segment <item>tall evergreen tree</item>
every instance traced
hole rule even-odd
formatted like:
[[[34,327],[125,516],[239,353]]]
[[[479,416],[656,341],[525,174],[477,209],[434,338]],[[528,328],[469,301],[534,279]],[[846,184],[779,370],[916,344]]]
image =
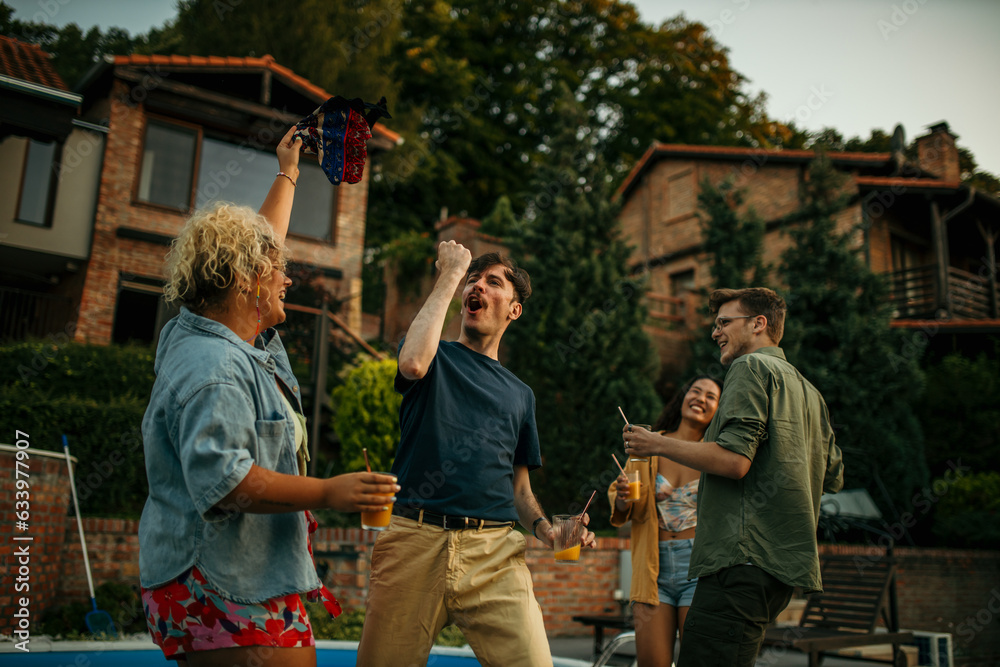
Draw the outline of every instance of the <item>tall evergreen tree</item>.
[[[845,488],[867,487],[889,522],[895,522],[903,511],[917,513],[912,501],[913,492],[929,480],[921,429],[913,409],[923,387],[923,375],[913,355],[903,356],[904,337],[890,328],[891,313],[886,282],[869,269],[862,255],[862,229],[838,230],[836,221],[851,199],[846,176],[834,170],[827,156],[821,153],[810,167],[803,189],[802,207],[785,228],[793,243],[783,254],[777,277],[788,288],[782,291],[789,306],[783,347],[789,360],[821,391],[830,409],[847,468]]]
[[[763,284],[767,280],[768,269],[761,260],[765,230],[764,222],[752,209],[742,212],[743,191],[735,187],[733,180],[729,179],[715,187],[707,178],[702,181],[698,197],[699,213],[702,223],[703,248],[710,257],[710,272],[713,288],[726,287],[735,289]],[[722,377],[726,373],[719,363],[719,348],[710,337],[710,330],[698,331],[691,342],[693,372]],[[711,289],[702,290],[704,302],[700,310],[706,322],[710,319],[707,302]]]
[[[610,455],[622,456],[620,431],[623,425],[618,406],[636,423],[651,423],[661,408],[653,387],[655,360],[643,326],[647,314],[642,302],[644,281],[628,273],[626,262],[631,250],[622,239],[603,165],[585,146],[586,116],[565,88],[558,109],[566,124],[550,145],[551,160],[531,183],[533,202],[521,224],[514,226],[510,240],[511,253],[531,275],[534,292],[520,319],[507,330],[508,366],[534,390],[544,466],[533,485],[549,513],[579,511],[595,488],[600,496],[618,474]],[[599,498],[591,505],[592,527],[607,527],[608,505]]]

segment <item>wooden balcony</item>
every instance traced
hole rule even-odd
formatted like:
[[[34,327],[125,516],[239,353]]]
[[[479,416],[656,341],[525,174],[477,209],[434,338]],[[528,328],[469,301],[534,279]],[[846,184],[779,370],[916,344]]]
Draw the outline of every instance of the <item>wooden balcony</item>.
[[[925,265],[894,272],[889,275],[891,293],[890,297],[894,310],[894,319],[937,319],[940,311],[944,311],[950,319],[986,320],[998,318],[996,286],[988,279],[951,266],[947,268],[947,281],[944,291],[938,287],[937,269],[936,265]]]
[[[673,329],[681,329],[694,328],[697,324],[697,295],[690,292],[683,296],[678,297],[651,292],[646,294],[647,305],[649,309],[650,323],[659,327]]]

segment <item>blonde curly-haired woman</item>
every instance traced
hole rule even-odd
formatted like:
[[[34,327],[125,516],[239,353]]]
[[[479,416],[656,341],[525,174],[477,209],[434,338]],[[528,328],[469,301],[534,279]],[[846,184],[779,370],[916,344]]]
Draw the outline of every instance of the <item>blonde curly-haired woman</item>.
[[[246,664],[295,666],[316,664],[315,643],[300,593],[320,597],[333,615],[341,609],[317,577],[309,548],[310,509],[331,508],[342,511],[378,510],[398,488],[392,476],[361,472],[322,479],[301,476],[299,457],[306,444],[299,388],[275,325],[285,321],[283,300],[291,282],[284,273],[287,251],[284,242],[292,207],[301,141],[293,139],[293,127],[277,147],[279,171],[259,212],[224,202],[194,213],[181,231],[167,257],[168,279],[164,298],[182,305],[180,314],[165,326],[159,340],[155,364],[156,378],[142,427],[149,494],[140,523],[140,576],[144,609],[151,634],[167,658],[192,666]]]

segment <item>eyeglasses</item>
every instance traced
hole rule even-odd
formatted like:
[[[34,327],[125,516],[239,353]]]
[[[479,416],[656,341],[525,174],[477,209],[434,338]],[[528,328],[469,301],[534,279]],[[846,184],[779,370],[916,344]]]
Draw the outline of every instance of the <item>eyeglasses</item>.
[[[743,319],[757,317],[754,315],[745,315],[747,316],[721,317],[716,319],[715,324],[713,328],[713,332],[721,331],[724,328],[733,320],[738,319]]]

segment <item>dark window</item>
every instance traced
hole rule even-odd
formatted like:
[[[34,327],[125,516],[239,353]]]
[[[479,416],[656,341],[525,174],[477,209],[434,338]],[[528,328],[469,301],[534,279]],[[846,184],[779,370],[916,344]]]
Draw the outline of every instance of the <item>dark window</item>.
[[[112,342],[122,344],[132,342],[136,343],[155,344],[164,325],[179,312],[179,308],[167,304],[162,297],[162,288],[148,283],[160,282],[151,280],[140,280],[142,282],[122,281],[118,295],[115,318],[112,333]]]
[[[274,152],[257,150],[246,145],[238,145],[206,137],[202,143],[196,198],[196,206],[201,208],[219,201],[226,201],[259,209],[275,179],[279,166]],[[313,156],[303,155],[299,165],[300,172],[296,183],[295,202],[292,210],[289,233],[331,242],[335,241],[334,227],[337,186],[331,184]]]
[[[333,186],[328,179],[325,173],[316,163],[302,163],[315,157],[302,155],[303,159],[300,163],[300,173],[297,181],[296,196],[300,204],[293,207],[289,233],[312,237],[331,242],[336,242],[334,230],[336,209],[336,196],[339,187],[358,187],[354,185]],[[308,201],[310,205],[300,205],[304,201]]]
[[[221,201],[245,205],[258,210],[263,202],[278,170],[275,154],[256,150],[248,146],[241,146],[205,137],[203,141],[199,167],[199,174],[195,201],[198,208]]]
[[[57,144],[53,142],[41,142],[32,139],[28,141],[17,217],[17,221],[39,225],[49,225],[51,221],[50,211],[52,199],[53,167],[57,153]]]
[[[671,295],[675,297],[682,297],[694,290],[695,284],[695,278],[694,269],[682,271],[670,275],[670,285]]]
[[[137,195],[138,200],[186,211],[190,208],[191,187],[193,178],[198,134],[195,130],[181,126],[151,120],[147,125]]]

